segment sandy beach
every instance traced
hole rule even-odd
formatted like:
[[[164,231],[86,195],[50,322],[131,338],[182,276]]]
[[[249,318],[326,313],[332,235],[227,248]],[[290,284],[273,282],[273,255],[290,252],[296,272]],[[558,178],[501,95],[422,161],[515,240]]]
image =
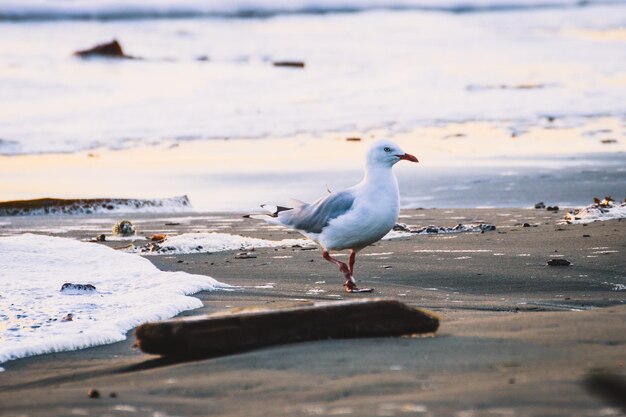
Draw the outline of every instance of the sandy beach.
[[[3,416],[93,415],[182,416],[348,415],[363,416],[574,416],[623,415],[623,411],[586,391],[583,382],[588,373],[599,368],[624,375],[626,300],[624,291],[626,228],[624,221],[593,222],[587,225],[558,225],[564,213],[528,209],[435,209],[402,211],[400,221],[414,227],[484,222],[497,226],[495,231],[438,235],[416,235],[378,242],[361,253],[356,273],[359,283],[376,288],[373,294],[350,295],[343,292],[339,273],[311,247],[256,248],[248,259],[238,259],[236,251],[174,255],[145,256],[161,270],[178,270],[207,275],[238,288],[198,293],[204,307],[186,312],[182,316],[203,314],[234,307],[280,305],[362,297],[391,298],[436,312],[441,318],[440,331],[429,337],[332,340],[289,345],[185,363],[165,363],[134,349],[132,331],[124,342],[77,351],[43,355],[7,362],[0,376],[0,401]],[[138,235],[215,231],[273,240],[298,238],[291,232],[231,213],[194,214],[190,215],[125,215],[138,226]],[[26,231],[86,239],[111,230],[96,223],[110,223],[112,217],[84,216],[79,217],[30,216],[12,218],[0,228],[3,235]],[[547,266],[546,261],[561,256],[573,264],[564,268]],[[87,390],[98,389],[101,398],[88,398]],[[115,247],[127,242],[100,242]],[[80,225],[92,225],[89,230],[78,230]]]
[[[97,417],[417,416],[432,417],[626,417],[626,100],[626,1],[611,0],[0,0],[0,417],[92,416]],[[202,338],[265,348],[221,354],[222,347],[209,346],[214,357],[158,358],[143,340],[136,346],[134,330],[167,326],[160,321],[194,317],[193,324],[169,324],[179,336],[181,326],[194,327],[203,316],[221,312],[229,317],[212,321],[218,333],[201,328]],[[303,231],[327,249],[359,249],[353,282],[347,250],[334,260],[297,232],[258,219],[263,204],[279,223]],[[276,328],[264,339],[256,318],[231,316],[244,310]],[[354,318],[381,311],[371,320],[332,321],[348,309]],[[206,345],[188,337],[169,353]],[[267,347],[271,339],[309,341]],[[408,336],[328,339],[362,334]]]

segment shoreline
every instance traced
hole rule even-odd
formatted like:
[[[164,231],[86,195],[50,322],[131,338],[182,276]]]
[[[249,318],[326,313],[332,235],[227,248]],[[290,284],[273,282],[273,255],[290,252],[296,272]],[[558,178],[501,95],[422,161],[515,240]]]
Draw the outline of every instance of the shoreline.
[[[400,221],[414,226],[480,221],[496,225],[495,232],[437,235],[417,235],[382,241],[364,250],[357,259],[357,279],[377,290],[372,296],[396,299],[414,306],[428,308],[442,317],[441,330],[432,338],[390,338],[323,341],[273,347],[230,356],[154,367],[152,357],[131,349],[133,340],[130,332],[126,341],[77,351],[43,355],[4,363],[5,372],[0,373],[0,400],[7,415],[121,415],[133,410],[133,415],[222,415],[226,416],[289,415],[335,415],[340,412],[361,416],[388,415],[452,415],[463,412],[491,416],[506,408],[513,415],[593,415],[611,408],[584,390],[581,382],[592,368],[601,367],[623,375],[624,318],[626,314],[626,293],[609,284],[620,284],[626,270],[624,259],[626,222],[616,220],[579,225],[556,225],[564,213],[519,209],[444,209],[440,210],[403,210]],[[341,290],[341,275],[314,250],[294,247],[255,248],[253,259],[236,259],[238,251],[145,257],[161,270],[200,273],[239,287],[236,291],[216,291],[196,293],[204,307],[184,312],[181,316],[204,314],[227,308],[279,305],[307,300],[333,300],[353,298]],[[278,241],[299,236],[252,219],[240,219],[231,213],[194,215],[132,215],[140,235],[160,232],[177,233],[212,230]],[[85,239],[111,229],[102,225],[114,219],[98,216],[32,216],[10,218],[13,224],[0,230],[49,226],[47,234]],[[560,255],[574,263],[568,267],[548,267],[545,260]],[[87,398],[86,390],[95,387],[104,395],[99,399]],[[91,227],[65,230],[69,220]],[[537,227],[522,227],[527,222]]]
[[[55,198],[123,198],[150,199],[187,195],[195,212],[252,211],[264,203],[284,205],[290,197],[305,201],[314,201],[329,190],[339,190],[357,183],[362,177],[363,154],[371,142],[382,137],[390,137],[407,151],[416,155],[421,162],[413,166],[398,164],[395,170],[400,186],[402,208],[531,207],[542,200],[548,205],[576,207],[589,204],[593,198],[610,195],[619,200],[626,195],[626,171],[623,167],[626,156],[626,141],[621,140],[622,129],[620,118],[597,118],[575,126],[560,125],[558,120],[512,134],[511,126],[504,122],[470,122],[418,128],[404,132],[390,132],[383,129],[364,132],[334,132],[320,135],[302,134],[297,136],[260,139],[204,140],[163,143],[120,150],[98,149],[70,154],[0,156],[0,176],[7,180],[0,185],[2,200],[23,200],[46,197]],[[608,137],[621,138],[607,144],[601,142]]]

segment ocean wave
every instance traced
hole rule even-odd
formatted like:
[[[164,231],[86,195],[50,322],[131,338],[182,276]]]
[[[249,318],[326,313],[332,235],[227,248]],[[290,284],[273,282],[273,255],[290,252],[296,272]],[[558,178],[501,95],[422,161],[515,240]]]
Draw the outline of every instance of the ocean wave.
[[[155,199],[130,199],[110,198],[88,199],[59,199],[47,198],[32,200],[27,200],[0,202],[0,216],[41,215],[63,215],[86,214],[113,214],[136,213],[161,213],[184,212],[193,211],[188,196],[176,196],[178,197]]]
[[[0,21],[5,20],[17,21],[24,20],[104,20],[212,17],[251,18],[268,17],[283,14],[315,14],[355,12],[378,9],[393,10],[419,10],[460,13],[548,8],[581,7],[592,5],[626,4],[626,0],[203,0],[188,0],[184,1],[164,0],[78,0],[70,2],[58,0],[25,0],[23,1],[0,1]]]
[[[0,363],[32,355],[80,349],[124,340],[128,330],[145,322],[170,318],[183,311],[203,307],[200,299],[188,295],[201,291],[229,287],[207,276],[176,272],[161,271],[146,259],[92,243],[86,243],[64,238],[30,234],[0,237],[0,325]],[[60,290],[71,287],[72,291]]]

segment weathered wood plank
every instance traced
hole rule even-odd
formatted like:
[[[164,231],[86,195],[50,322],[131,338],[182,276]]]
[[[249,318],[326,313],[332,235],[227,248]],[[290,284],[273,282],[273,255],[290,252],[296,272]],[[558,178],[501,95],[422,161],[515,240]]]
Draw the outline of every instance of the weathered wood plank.
[[[275,345],[325,339],[380,337],[432,333],[438,329],[439,321],[435,315],[428,311],[411,307],[394,300],[369,299],[356,301],[313,303],[309,305],[277,309],[252,309],[214,315],[171,320],[160,322],[143,324],[136,329],[136,344],[143,352],[167,356],[204,357],[221,355]]]

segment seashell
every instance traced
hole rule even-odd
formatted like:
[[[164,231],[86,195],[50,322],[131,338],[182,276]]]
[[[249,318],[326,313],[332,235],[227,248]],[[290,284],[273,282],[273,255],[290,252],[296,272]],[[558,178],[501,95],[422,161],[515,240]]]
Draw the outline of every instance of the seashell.
[[[116,223],[111,231],[114,235],[127,237],[128,236],[132,236],[136,234],[136,229],[134,225],[130,221],[126,220],[121,221]]]

